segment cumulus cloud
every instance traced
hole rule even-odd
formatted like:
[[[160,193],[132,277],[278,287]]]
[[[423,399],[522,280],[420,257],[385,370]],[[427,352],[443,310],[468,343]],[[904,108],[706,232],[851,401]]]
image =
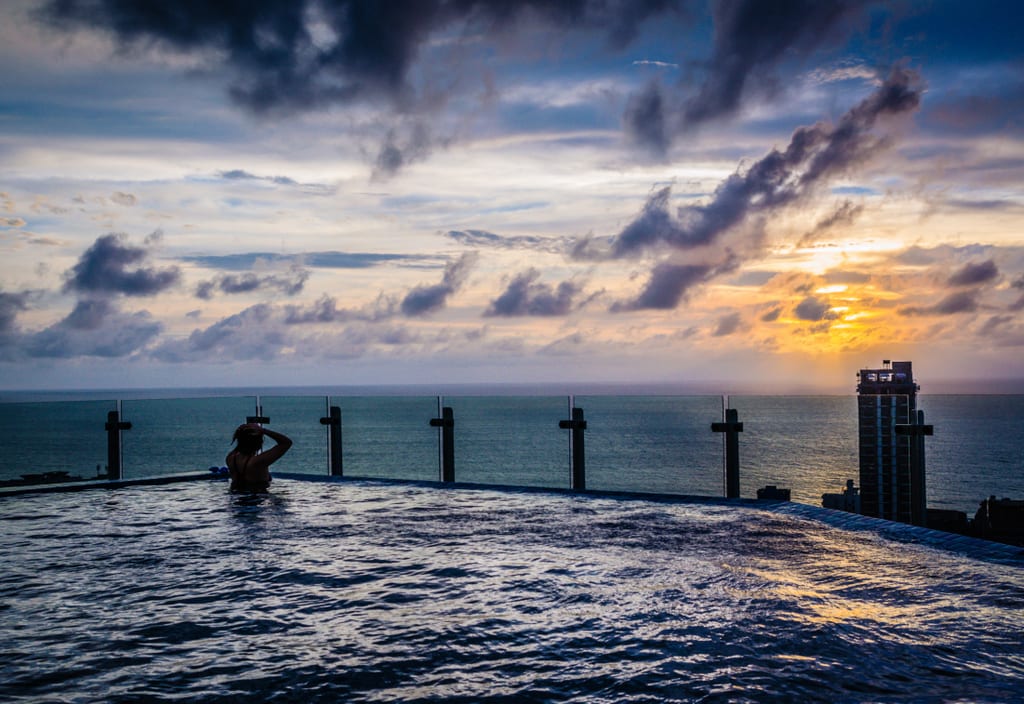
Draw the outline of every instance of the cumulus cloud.
[[[33,358],[51,358],[68,359],[83,356],[118,358],[130,356],[140,351],[157,338],[165,328],[146,311],[130,313],[121,311],[109,301],[90,299],[77,302],[75,307],[65,318],[51,326],[40,331],[25,335],[20,344],[22,353]]]
[[[819,298],[812,296],[808,296],[801,301],[794,309],[794,313],[798,319],[807,321],[816,322],[824,320],[834,319],[836,315],[830,311],[831,305],[828,300]]]
[[[446,267],[441,284],[420,286],[413,289],[404,297],[399,306],[402,313],[407,316],[414,317],[425,315],[440,309],[445,305],[448,299],[462,287],[479,258],[478,254],[474,252],[466,252],[458,259],[449,263]]]
[[[111,233],[97,239],[66,274],[64,290],[90,294],[101,293],[122,294],[128,296],[150,296],[161,292],[177,284],[181,277],[180,269],[174,266],[161,269],[146,267],[129,268],[144,262],[149,252],[143,248],[130,246],[124,243],[125,236]]]
[[[909,306],[899,309],[900,314],[911,316],[943,316],[977,312],[979,305],[977,299],[978,295],[977,291],[969,290],[950,293],[934,305],[925,307],[915,306]]]
[[[538,281],[542,273],[533,267],[512,278],[504,292],[491,302],[484,314],[486,316],[555,316],[566,315],[576,308],[576,298],[582,291],[582,285],[574,281],[564,281],[555,286]]]
[[[399,303],[396,299],[381,293],[374,301],[360,308],[339,308],[335,298],[326,294],[322,295],[318,300],[307,306],[290,305],[285,307],[285,324],[292,325],[322,323],[335,323],[355,321],[368,322],[379,322],[392,318],[398,313]]]
[[[161,361],[174,362],[196,361],[211,358],[233,360],[274,359],[289,340],[275,319],[273,306],[266,304],[256,304],[223,319],[205,328],[194,330],[186,339],[168,339],[153,350],[153,356]]]
[[[577,258],[622,257],[659,244],[678,249],[690,249],[710,244],[751,216],[768,214],[794,204],[809,196],[828,179],[844,173],[865,161],[886,144],[884,138],[875,136],[872,131],[881,117],[906,113],[918,107],[922,92],[919,78],[914,71],[898,68],[870,95],[847,112],[834,124],[821,123],[796,129],[785,151],[773,150],[745,171],[732,174],[717,187],[708,203],[683,206],[673,214],[669,207],[671,187],[667,186],[652,194],[638,216],[611,240],[609,251],[603,251],[599,243],[585,238],[573,250]]]
[[[250,272],[243,274],[229,274],[221,275],[212,280],[202,282],[196,286],[195,295],[199,298],[207,300],[212,298],[215,290],[227,294],[236,294],[249,293],[262,290],[272,290],[288,296],[294,296],[301,292],[310,275],[309,271],[300,265],[294,263],[286,274],[273,273],[261,274]]]
[[[676,308],[681,301],[685,299],[691,289],[710,280],[719,274],[734,271],[736,266],[735,260],[731,259],[719,265],[705,264],[679,264],[671,262],[661,262],[655,266],[641,292],[633,299],[614,302],[610,308],[610,312],[626,312],[650,309],[659,309],[664,310]]]
[[[955,272],[947,281],[948,285],[957,287],[978,285],[986,283],[998,278],[999,274],[998,268],[993,260],[990,259],[985,261],[976,263],[969,262]]]

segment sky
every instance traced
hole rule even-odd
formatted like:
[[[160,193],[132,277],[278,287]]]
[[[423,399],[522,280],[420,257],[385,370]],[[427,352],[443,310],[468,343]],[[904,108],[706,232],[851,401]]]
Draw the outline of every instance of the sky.
[[[136,0],[4,0],[0,27],[0,389],[67,389],[159,387],[625,383],[729,392],[854,392],[857,369],[880,366],[883,359],[912,360],[922,390],[1024,390],[1024,10],[1015,3],[618,0],[290,0],[143,2]]]

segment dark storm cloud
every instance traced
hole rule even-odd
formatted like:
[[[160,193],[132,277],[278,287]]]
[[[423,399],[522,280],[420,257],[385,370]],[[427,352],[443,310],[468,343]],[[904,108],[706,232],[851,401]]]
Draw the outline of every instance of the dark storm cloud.
[[[782,312],[782,306],[776,306],[766,312],[760,316],[760,320],[764,322],[773,322],[777,320],[780,316]]]
[[[734,271],[736,267],[736,261],[731,259],[720,265],[660,263],[654,267],[646,284],[637,297],[632,300],[614,302],[610,308],[610,312],[625,312],[649,309],[673,309],[684,299],[692,288],[708,281],[718,275]]]
[[[559,283],[557,287],[538,281],[541,275],[539,270],[531,268],[515,276],[503,292],[491,302],[484,315],[489,317],[496,316],[553,316],[566,315],[575,309],[577,296],[582,292],[582,286],[575,281],[566,281]]]
[[[474,252],[466,252],[457,260],[451,262],[446,266],[442,282],[438,284],[417,287],[410,291],[403,299],[400,305],[401,312],[407,316],[414,317],[434,312],[445,305],[448,298],[456,292],[465,282],[471,270],[480,256]]]
[[[743,173],[736,171],[716,188],[709,203],[680,207],[675,215],[669,209],[671,187],[662,188],[651,196],[638,217],[613,238],[608,256],[621,257],[660,243],[679,249],[690,249],[710,244],[751,215],[765,214],[780,209],[804,199],[830,178],[844,173],[867,159],[886,143],[871,132],[880,117],[905,113],[917,108],[922,91],[917,73],[904,69],[895,69],[877,90],[843,115],[834,125],[823,123],[798,128],[785,151],[773,150]],[[594,258],[599,249],[592,240],[583,240],[573,252],[578,258]]]
[[[925,307],[910,306],[899,309],[900,314],[910,316],[942,316],[976,312],[978,309],[977,292],[972,290],[951,293],[934,305]]]
[[[144,261],[149,255],[146,249],[123,244],[123,235],[109,234],[97,239],[94,243],[80,258],[77,264],[66,273],[65,290],[87,293],[118,293],[130,296],[147,296],[156,294],[177,284],[182,276],[177,266],[160,269],[148,267],[129,268]]]
[[[650,83],[628,100],[623,119],[625,131],[634,141],[657,153],[665,153],[675,137],[704,123],[734,115],[751,92],[772,92],[776,83],[775,70],[782,62],[806,55],[827,41],[841,42],[859,17],[866,17],[865,7],[870,0],[782,0],[774,3],[756,0],[713,3],[714,44],[703,81],[694,95],[682,96],[685,84],[669,90],[655,82]]]
[[[998,278],[999,274],[998,268],[992,259],[977,263],[968,263],[958,270],[948,279],[947,284],[950,286],[970,286],[982,284]]]
[[[196,288],[195,294],[199,299],[210,300],[216,290],[226,294],[235,294],[248,293],[261,290],[272,290],[291,297],[301,292],[310,275],[309,271],[294,263],[286,274],[271,273],[261,274],[250,272],[243,274],[234,274],[222,275],[210,281],[201,282]]]
[[[706,78],[696,94],[686,102],[683,111],[683,127],[690,127],[734,113],[746,93],[770,79],[772,69],[784,59],[808,53],[851,24],[850,20],[862,11],[867,0],[779,0],[768,2],[761,0],[737,0],[714,3],[714,47]]]
[[[256,112],[281,109],[301,110],[362,100],[384,100],[402,109],[409,109],[418,99],[410,85],[409,72],[434,34],[450,29],[468,38],[513,31],[521,15],[558,29],[585,28],[605,32],[610,43],[621,48],[635,36],[638,24],[650,16],[674,9],[680,3],[669,0],[647,0],[643,2],[609,2],[605,0],[529,0],[496,2],[489,0],[287,0],[258,0],[229,3],[191,0],[163,3],[128,0],[48,0],[39,14],[50,23],[69,30],[79,27],[108,31],[126,48],[156,43],[181,51],[219,57],[231,78],[230,94],[237,102]]]

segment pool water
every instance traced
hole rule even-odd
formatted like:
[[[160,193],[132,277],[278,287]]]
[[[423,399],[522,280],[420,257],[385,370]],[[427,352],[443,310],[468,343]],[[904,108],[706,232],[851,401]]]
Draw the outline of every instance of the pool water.
[[[0,499],[0,698],[25,701],[116,702],[322,701],[327,702],[580,702],[1014,700],[1024,691],[1024,571],[1020,563],[992,561],[766,510],[718,503],[664,502],[529,492],[278,480],[268,497],[228,495],[225,483],[212,481]]]

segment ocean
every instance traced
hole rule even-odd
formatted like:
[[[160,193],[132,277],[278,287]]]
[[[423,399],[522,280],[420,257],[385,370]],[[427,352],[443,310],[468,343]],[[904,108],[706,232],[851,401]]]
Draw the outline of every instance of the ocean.
[[[439,431],[428,424],[439,412],[439,396],[399,394],[383,389],[327,396],[280,391],[263,395],[232,395],[222,390],[190,393],[188,399],[137,392],[102,397],[71,394],[51,400],[0,399],[4,458],[0,479],[12,479],[29,472],[66,471],[73,475],[93,477],[106,466],[106,434],[103,428],[108,411],[117,409],[133,427],[123,433],[123,466],[126,479],[203,470],[223,464],[233,430],[260,406],[271,427],[292,436],[296,446],[274,468],[283,471],[326,475],[329,466],[327,428],[319,422],[332,404],[341,407],[343,420],[343,463],[345,476],[434,480],[439,478]],[[584,413],[588,489],[723,496],[723,437],[710,431],[710,423],[722,419],[723,396],[701,396],[596,394],[571,397]],[[754,497],[758,488],[771,484],[790,489],[794,501],[820,506],[822,493],[841,491],[847,481],[858,477],[856,396],[730,396],[728,401],[745,425],[740,438],[741,496]],[[954,509],[972,514],[988,495],[1024,499],[1024,395],[920,395],[919,404],[936,433],[926,441],[928,503],[931,508]],[[559,395],[499,395],[467,392],[440,400],[455,412],[455,480],[473,483],[566,488],[570,481],[570,433],[557,425],[569,417],[570,397]]]

